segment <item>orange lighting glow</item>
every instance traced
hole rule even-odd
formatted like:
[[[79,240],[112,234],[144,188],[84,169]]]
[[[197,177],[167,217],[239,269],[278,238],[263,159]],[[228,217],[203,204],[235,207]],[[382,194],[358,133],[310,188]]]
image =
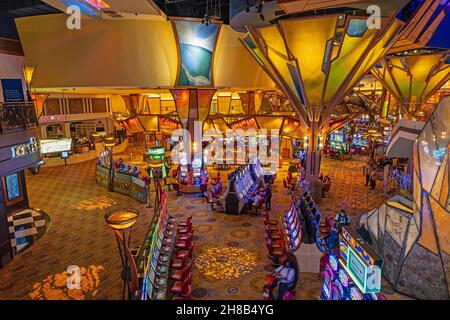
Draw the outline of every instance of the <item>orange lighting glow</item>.
[[[92,6],[93,6],[98,9],[103,9],[110,8],[110,5],[105,2],[106,1],[100,0],[85,0],[86,2]]]

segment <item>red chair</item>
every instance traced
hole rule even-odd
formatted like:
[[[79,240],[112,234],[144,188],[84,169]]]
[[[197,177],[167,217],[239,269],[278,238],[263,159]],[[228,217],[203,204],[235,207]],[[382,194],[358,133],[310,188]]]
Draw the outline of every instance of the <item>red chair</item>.
[[[265,225],[277,226],[278,224],[279,223],[275,220],[270,219],[270,216],[268,212],[267,211],[263,214],[264,218],[264,221]]]
[[[192,225],[192,215],[191,215],[185,220],[187,221],[179,222],[178,225],[179,227],[183,227],[185,228]]]
[[[188,292],[185,294],[176,294],[173,298],[173,300],[190,300],[192,296],[192,292],[191,287],[189,284]]]
[[[174,192],[175,190],[177,195],[181,195],[182,193],[181,194],[180,184],[178,183],[174,183],[173,186]]]
[[[181,281],[185,280],[187,276],[188,276],[192,269],[192,265],[193,264],[189,263],[181,270],[177,270],[173,275],[172,273],[171,279],[175,281]]]
[[[194,229],[192,226],[187,228],[182,229],[178,229],[177,232],[178,235],[191,234],[193,233]]]
[[[184,250],[189,248],[192,242],[192,237],[191,239],[185,240],[179,240],[179,241],[177,240],[175,244],[175,247],[179,249],[184,249]]]
[[[176,252],[178,258],[192,258],[193,251],[194,245],[192,242],[191,243],[188,249],[186,250],[178,250],[177,253]]]
[[[208,206],[210,203],[211,207],[211,211],[214,211],[214,204],[217,204],[218,203],[218,199],[215,197],[213,197],[212,193],[210,190],[207,194],[207,202]]]
[[[183,258],[177,258],[173,260],[170,266],[172,269],[176,269],[178,270],[183,269],[186,265],[187,257]]]
[[[178,240],[182,241],[186,241],[190,239],[191,240],[193,236],[193,235],[192,231],[191,233],[187,233],[179,234],[178,239]]]
[[[176,281],[170,291],[177,294],[183,295],[187,295],[191,290],[190,285],[192,276],[192,272],[182,281]]]

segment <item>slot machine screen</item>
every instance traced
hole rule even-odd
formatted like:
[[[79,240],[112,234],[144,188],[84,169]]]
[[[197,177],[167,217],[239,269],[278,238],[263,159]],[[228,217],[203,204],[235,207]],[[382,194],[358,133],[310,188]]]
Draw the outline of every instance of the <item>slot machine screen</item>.
[[[363,300],[363,295],[359,289],[355,286],[351,286],[349,296],[350,294],[350,300]]]
[[[148,279],[146,279],[145,288],[145,292],[147,296],[145,299],[145,300],[150,299],[151,301],[153,294],[153,286],[152,282]]]
[[[153,255],[157,256],[155,257],[158,258],[159,258],[160,252],[160,251],[159,247],[155,247],[153,251]]]
[[[157,238],[155,241],[155,247],[160,248],[161,248],[161,246],[162,242],[160,238]]]
[[[337,287],[337,285],[341,285],[336,280],[332,288],[331,293],[331,300],[342,300],[343,296],[340,291],[342,288]]]
[[[294,228],[292,235],[293,239],[294,239],[298,238],[299,230],[297,226],[296,228]]]
[[[325,271],[323,275],[323,278],[322,293],[325,300],[329,300],[331,295],[331,289],[330,291],[331,285],[331,277],[328,271]]]
[[[151,265],[153,269],[156,269],[158,262],[157,257],[153,254],[152,253],[151,261]]]
[[[148,278],[148,282],[152,283],[152,285],[155,281],[156,274],[154,268],[152,267],[149,268]]]
[[[300,243],[300,239],[298,236],[297,238],[295,238],[294,242],[294,246],[296,249],[299,245]]]

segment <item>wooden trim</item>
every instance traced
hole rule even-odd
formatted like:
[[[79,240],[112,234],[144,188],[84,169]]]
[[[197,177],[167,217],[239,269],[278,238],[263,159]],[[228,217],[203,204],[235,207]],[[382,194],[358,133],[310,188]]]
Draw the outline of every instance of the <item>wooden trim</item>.
[[[0,38],[0,54],[6,54],[11,55],[24,56],[23,48],[22,47],[21,42],[17,40],[13,40],[4,38]]]

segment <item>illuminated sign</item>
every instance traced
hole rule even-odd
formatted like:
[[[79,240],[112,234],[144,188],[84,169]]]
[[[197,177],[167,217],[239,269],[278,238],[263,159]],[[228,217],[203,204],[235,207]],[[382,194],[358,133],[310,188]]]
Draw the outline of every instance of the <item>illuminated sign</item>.
[[[349,285],[349,279],[347,274],[346,274],[345,270],[341,269],[339,272],[338,277],[339,277],[339,281],[346,289]]]
[[[165,153],[165,148],[151,148],[153,149],[149,149],[147,153],[149,155],[164,155]]]
[[[31,137],[28,144],[24,144],[12,146],[11,149],[11,154],[13,159],[16,158],[28,155],[34,153],[38,151],[38,143],[36,138],[35,137]]]
[[[339,282],[341,281],[335,280],[335,283],[334,284],[336,289],[338,290],[340,297],[343,297],[344,295],[344,290],[343,285]]]
[[[72,143],[72,139],[56,139],[52,140],[41,140],[41,153],[43,154],[56,153],[60,153],[64,151],[70,151]]]
[[[329,263],[333,271],[337,271],[338,267],[338,262],[335,256],[334,255],[330,255],[329,258]]]
[[[53,115],[49,116],[42,116],[39,118],[39,122],[42,123],[59,122],[64,122],[67,120],[67,116],[65,115]]]
[[[352,287],[350,290],[350,294],[351,300],[363,300],[363,296],[360,291],[359,291],[357,287]]]
[[[378,293],[381,289],[381,272],[382,260],[373,250],[366,246],[364,242],[359,239],[357,234],[350,228],[343,227],[340,237],[340,246],[341,256],[340,263],[351,279],[363,293]]]

